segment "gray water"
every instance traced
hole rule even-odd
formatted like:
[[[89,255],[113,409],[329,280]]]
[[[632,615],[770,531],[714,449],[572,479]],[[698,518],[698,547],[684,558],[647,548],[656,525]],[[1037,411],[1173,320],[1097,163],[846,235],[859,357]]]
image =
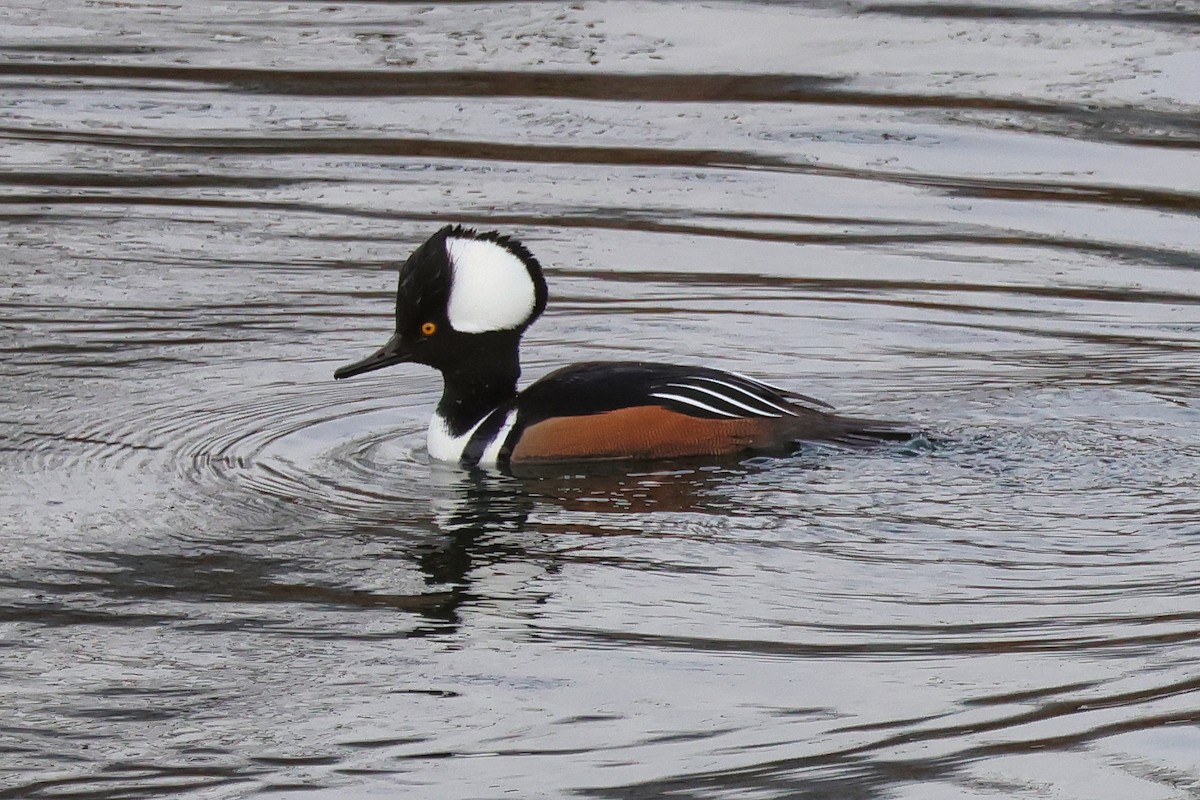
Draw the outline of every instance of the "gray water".
[[[0,798],[913,798],[1200,798],[1200,8],[1195,2],[711,3],[108,2],[9,0],[0,11],[0,688]],[[526,339],[525,380],[575,360],[636,358],[726,366],[826,400],[848,412],[913,421],[946,439],[939,447],[807,448],[795,458],[613,469],[525,478],[467,474],[428,462],[423,433],[441,386],[433,372],[409,365],[334,384],[333,367],[367,353],[388,335],[396,263],[448,221],[517,234],[549,268],[551,308]]]

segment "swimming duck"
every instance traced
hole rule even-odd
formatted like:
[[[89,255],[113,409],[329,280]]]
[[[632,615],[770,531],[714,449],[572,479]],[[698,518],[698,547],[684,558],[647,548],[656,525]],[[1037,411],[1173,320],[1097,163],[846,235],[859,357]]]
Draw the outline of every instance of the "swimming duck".
[[[674,459],[789,450],[804,441],[908,440],[914,433],[890,422],[841,416],[824,402],[730,371],[707,367],[631,361],[584,362],[563,367],[518,391],[521,336],[546,308],[548,292],[542,267],[530,251],[517,240],[494,231],[480,232],[460,226],[444,226],[412,253],[399,270],[394,335],[372,355],[335,370],[336,380],[411,361],[440,370],[445,386],[428,428],[428,452],[434,460],[489,467],[560,462]]]

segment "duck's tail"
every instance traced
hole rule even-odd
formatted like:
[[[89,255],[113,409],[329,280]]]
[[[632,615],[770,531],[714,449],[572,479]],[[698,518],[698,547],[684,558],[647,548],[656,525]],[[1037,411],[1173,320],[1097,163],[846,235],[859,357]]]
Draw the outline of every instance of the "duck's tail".
[[[908,423],[876,419],[843,416],[833,415],[836,421],[833,427],[832,436],[828,437],[830,441],[852,445],[866,445],[885,442],[906,442],[930,438],[926,431],[915,425]]]

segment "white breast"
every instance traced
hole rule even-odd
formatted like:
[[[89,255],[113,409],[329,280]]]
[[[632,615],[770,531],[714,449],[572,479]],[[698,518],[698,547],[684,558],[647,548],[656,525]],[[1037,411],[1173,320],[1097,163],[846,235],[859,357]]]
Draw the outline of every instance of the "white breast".
[[[446,419],[435,413],[431,419],[427,434],[427,446],[429,454],[434,460],[458,463],[461,459],[465,448],[477,430],[490,415],[486,415],[469,430],[457,437],[452,434]],[[497,466],[500,451],[515,423],[517,412],[514,410],[509,413],[497,434],[485,447],[478,463],[482,466]]]
[[[494,466],[498,463],[500,451],[507,439],[516,421],[518,411],[514,410],[510,411],[501,427],[493,439],[484,450],[479,463],[483,466]]]
[[[430,457],[437,461],[458,462],[461,458],[464,448],[477,428],[483,423],[482,419],[468,431],[457,437],[452,434],[446,420],[436,412],[431,419],[427,434],[427,446]]]

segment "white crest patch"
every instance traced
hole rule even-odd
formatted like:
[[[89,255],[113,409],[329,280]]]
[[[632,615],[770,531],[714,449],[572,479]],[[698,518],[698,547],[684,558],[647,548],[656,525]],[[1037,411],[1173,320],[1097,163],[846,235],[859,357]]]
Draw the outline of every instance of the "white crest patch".
[[[534,283],[523,261],[503,246],[493,241],[456,238],[448,238],[445,243],[452,268],[452,281],[447,313],[452,327],[461,332],[470,333],[514,329],[525,323],[534,310],[536,300]]]

